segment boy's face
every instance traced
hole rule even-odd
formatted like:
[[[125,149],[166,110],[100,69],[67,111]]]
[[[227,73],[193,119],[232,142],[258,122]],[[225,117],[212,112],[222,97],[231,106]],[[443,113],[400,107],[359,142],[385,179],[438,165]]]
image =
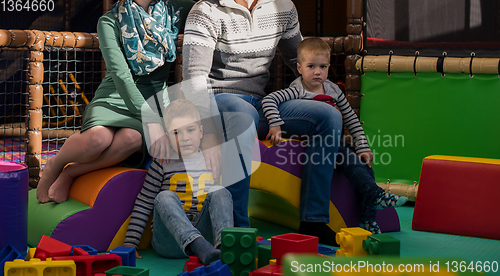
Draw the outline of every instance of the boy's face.
[[[330,65],[329,60],[327,56],[323,54],[309,53],[302,53],[301,60],[297,63],[297,67],[298,71],[302,76],[304,82],[309,90],[313,90],[318,87],[322,85],[326,80],[328,76],[328,69]]]
[[[168,127],[167,132],[170,142],[176,152],[181,156],[187,157],[196,155],[200,146],[201,139],[203,135],[202,126],[198,124],[197,120],[189,116],[184,117],[177,117],[171,120],[170,126]]]

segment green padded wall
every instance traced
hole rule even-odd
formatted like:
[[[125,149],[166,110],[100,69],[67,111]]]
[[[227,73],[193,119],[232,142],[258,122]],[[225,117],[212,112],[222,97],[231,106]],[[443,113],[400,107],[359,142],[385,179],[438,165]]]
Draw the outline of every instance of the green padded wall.
[[[363,127],[375,156],[374,170],[377,182],[385,182],[390,178],[392,183],[411,184],[419,179],[423,157],[431,155],[443,155],[490,158],[500,159],[500,79],[498,75],[483,75],[477,74],[472,78],[467,74],[447,74],[443,77],[440,73],[419,73],[416,78],[413,73],[392,73],[390,77],[384,72],[366,72],[361,79],[361,93],[365,95],[361,100],[361,112],[360,120],[364,122]]]

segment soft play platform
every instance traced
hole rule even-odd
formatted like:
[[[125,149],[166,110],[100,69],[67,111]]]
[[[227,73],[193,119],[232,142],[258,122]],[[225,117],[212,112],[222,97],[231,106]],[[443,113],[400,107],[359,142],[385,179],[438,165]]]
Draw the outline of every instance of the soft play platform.
[[[256,143],[254,147],[260,147],[261,163],[251,177],[251,193],[249,205],[249,216],[270,222],[293,229],[298,230],[299,222],[300,189],[302,173],[301,163],[298,158],[306,150],[298,140],[288,140],[277,146],[271,146],[267,141]],[[330,228],[337,232],[343,227],[359,227],[359,206],[356,191],[342,173],[335,171],[331,181],[330,202]],[[377,222],[383,232],[400,231],[399,219],[394,207],[377,211]],[[289,157],[288,162],[283,163],[283,151]],[[296,154],[288,154],[291,150]]]
[[[418,193],[416,199],[412,226],[413,230],[425,231],[486,238],[500,240],[500,220],[498,214],[498,196],[500,192],[500,160],[494,159],[472,158],[434,155],[425,158],[423,162]]]
[[[40,205],[36,199],[36,191],[32,190],[29,196],[28,219],[28,243],[33,246],[37,244],[42,235],[47,235],[71,245],[86,244],[102,252],[123,244],[130,215],[137,195],[142,186],[147,171],[114,167],[96,171],[77,178],[71,188],[69,201],[59,204],[49,203]],[[299,225],[299,210],[302,167],[297,160],[290,160],[286,164],[277,154],[277,150],[295,151],[295,157],[304,150],[299,141],[286,141],[278,147],[273,147],[257,141],[254,147],[260,147],[261,157],[253,160],[261,160],[260,166],[254,162],[254,172],[251,178],[251,187],[249,203],[249,215],[282,226],[297,230]],[[338,232],[340,228],[358,226],[359,210],[355,190],[341,173],[335,173],[331,182],[330,222],[329,227]],[[393,208],[378,211],[377,220],[383,232],[400,231],[399,220],[396,212]],[[146,248],[151,238],[151,233],[147,226],[139,249]]]
[[[129,217],[132,211],[135,200],[143,184],[147,172],[143,170],[113,167],[92,172],[76,179],[71,188],[68,201],[60,204],[51,203],[39,204],[36,198],[36,190],[31,190],[29,194],[28,219],[28,243],[32,246],[36,246],[42,235],[46,235],[71,245],[89,245],[100,252],[108,250],[123,244]]]

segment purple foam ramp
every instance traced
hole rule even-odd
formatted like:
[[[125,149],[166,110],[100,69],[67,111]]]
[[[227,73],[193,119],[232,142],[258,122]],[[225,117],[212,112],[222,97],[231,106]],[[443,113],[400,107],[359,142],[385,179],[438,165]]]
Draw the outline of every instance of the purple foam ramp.
[[[146,175],[146,171],[134,170],[119,173],[114,176],[103,186],[98,195],[92,208],[81,211],[70,216],[59,223],[51,234],[52,237],[68,244],[83,244],[91,246],[100,252],[106,251],[115,236],[117,232],[132,212],[135,200],[142,187]]]

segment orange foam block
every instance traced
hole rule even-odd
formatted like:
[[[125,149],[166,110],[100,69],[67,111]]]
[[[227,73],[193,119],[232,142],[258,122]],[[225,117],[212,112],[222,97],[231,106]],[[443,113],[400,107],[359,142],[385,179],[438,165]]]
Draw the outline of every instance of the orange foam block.
[[[470,158],[462,157],[440,156],[428,156],[423,161],[418,192],[415,204],[412,226],[413,230],[425,231],[495,239],[500,239],[500,221],[498,217],[498,203],[500,192],[500,160],[496,159]]]

